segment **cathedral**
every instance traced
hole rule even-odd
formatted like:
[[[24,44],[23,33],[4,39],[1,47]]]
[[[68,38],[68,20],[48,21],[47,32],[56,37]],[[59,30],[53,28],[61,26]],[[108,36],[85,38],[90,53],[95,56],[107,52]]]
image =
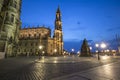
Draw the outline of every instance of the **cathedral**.
[[[62,27],[61,14],[59,6],[56,12],[56,17],[54,25],[55,25],[54,30],[53,36],[51,36],[51,29],[44,26],[30,27],[25,28],[21,28],[21,22],[20,18],[21,10],[21,4],[22,0],[0,0],[0,56],[3,55],[6,57],[11,56],[16,56],[23,55],[27,56],[32,55],[39,55],[37,54],[46,55],[62,55],[63,51],[63,38]]]

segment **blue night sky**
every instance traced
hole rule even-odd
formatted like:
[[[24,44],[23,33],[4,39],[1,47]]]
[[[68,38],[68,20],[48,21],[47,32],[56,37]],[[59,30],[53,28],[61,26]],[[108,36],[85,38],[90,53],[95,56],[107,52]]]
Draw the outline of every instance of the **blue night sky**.
[[[79,43],[85,38],[87,38],[87,40],[98,41],[102,41],[110,40],[114,39],[116,34],[120,34],[120,0],[23,0],[22,3],[22,12],[21,17],[22,23],[22,27],[27,26],[31,26],[44,25],[48,27],[49,25],[53,32],[54,28],[55,14],[59,4],[62,15],[62,19],[64,38],[65,44],[64,44],[66,49],[72,49],[70,48],[76,47],[76,49],[77,50],[79,49],[81,45]],[[68,43],[71,42],[71,45]],[[72,46],[70,47],[68,48],[68,46]],[[75,46],[79,46],[77,47]]]

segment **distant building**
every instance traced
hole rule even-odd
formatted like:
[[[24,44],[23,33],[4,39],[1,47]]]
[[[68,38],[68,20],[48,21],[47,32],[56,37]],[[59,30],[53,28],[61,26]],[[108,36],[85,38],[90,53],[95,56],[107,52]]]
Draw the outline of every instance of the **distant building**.
[[[39,52],[42,55],[62,55],[63,53],[63,38],[62,27],[61,16],[60,9],[58,8],[56,13],[55,26],[54,35],[55,36],[51,37],[51,29],[49,28],[43,27],[45,26],[33,28],[25,28],[20,30],[19,38],[19,42],[18,49],[17,48],[18,55],[38,55]],[[39,49],[39,46],[41,46],[41,49]]]
[[[90,48],[86,39],[84,39],[83,42],[81,49],[81,53],[80,56],[91,56],[90,52]]]

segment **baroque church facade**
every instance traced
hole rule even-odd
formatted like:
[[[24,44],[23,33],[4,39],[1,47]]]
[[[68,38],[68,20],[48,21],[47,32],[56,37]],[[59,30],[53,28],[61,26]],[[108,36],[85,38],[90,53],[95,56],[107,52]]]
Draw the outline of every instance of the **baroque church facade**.
[[[54,34],[55,35],[51,36],[51,29],[44,26],[35,27],[31,28],[21,28],[21,22],[20,18],[21,8],[21,4],[22,0],[0,0],[0,54],[4,54],[6,56],[26,55],[38,55],[39,53],[43,55],[62,55],[63,51],[63,35],[62,28],[61,13],[59,7],[58,8],[56,14],[55,25]]]

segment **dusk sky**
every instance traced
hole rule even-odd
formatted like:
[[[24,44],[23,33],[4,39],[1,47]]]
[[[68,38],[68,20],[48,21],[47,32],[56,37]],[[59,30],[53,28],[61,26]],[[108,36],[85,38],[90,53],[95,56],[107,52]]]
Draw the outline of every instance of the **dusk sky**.
[[[27,26],[33,26],[44,25],[48,27],[49,26],[52,30],[53,32],[54,28],[54,24],[56,11],[58,7],[59,4],[60,8],[62,15],[62,21],[64,37],[64,41],[79,41],[85,39],[83,38],[88,38],[86,39],[96,41],[105,40],[109,40],[114,39],[116,34],[120,34],[120,0],[22,0],[22,12],[21,17],[22,23],[22,27]]]

